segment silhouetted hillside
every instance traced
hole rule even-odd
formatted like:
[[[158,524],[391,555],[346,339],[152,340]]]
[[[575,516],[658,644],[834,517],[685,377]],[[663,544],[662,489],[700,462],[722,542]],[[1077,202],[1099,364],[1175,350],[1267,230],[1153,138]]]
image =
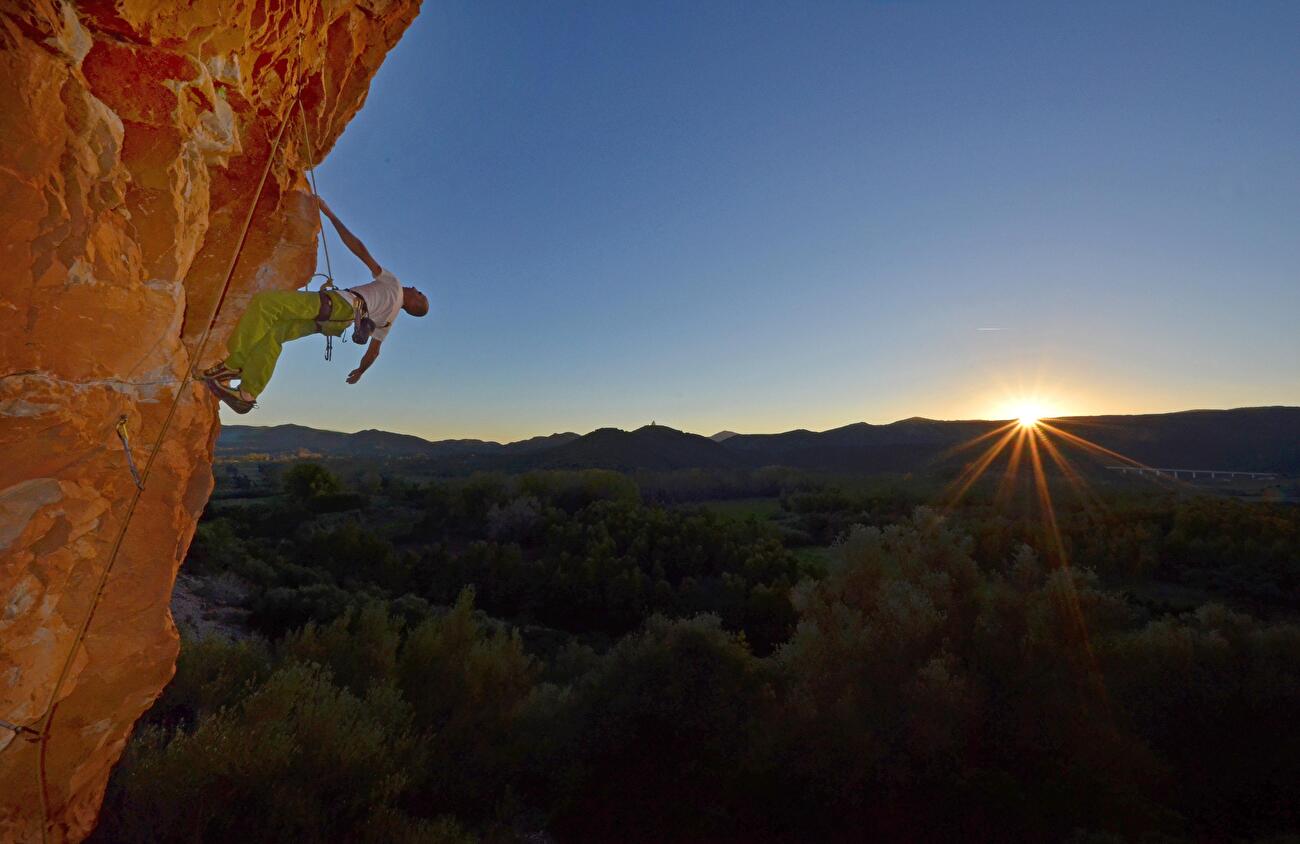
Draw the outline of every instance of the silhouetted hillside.
[[[555,447],[579,438],[576,433],[562,433],[536,437],[507,444],[473,439],[430,441],[414,436],[370,429],[352,434],[314,429],[298,425],[288,424],[268,427],[235,425],[223,426],[216,447],[216,456],[229,458],[255,454],[265,454],[275,457],[288,457],[307,454],[330,457],[411,458],[468,458],[510,455],[525,455]]]
[[[822,432],[797,430],[776,434],[734,434],[718,440],[655,424],[631,431],[603,428],[583,436],[567,433],[533,438],[505,445],[473,439],[435,441],[372,430],[349,434],[289,425],[272,427],[226,426],[217,444],[217,455],[230,458],[258,452],[284,458],[306,453],[332,457],[422,458],[433,462],[432,468],[456,473],[480,470],[516,471],[537,468],[587,468],[668,470],[778,466],[833,472],[923,472],[959,466],[977,457],[981,450],[958,448],[1006,423],[981,420],[951,421],[911,418],[884,425],[857,423]],[[1300,474],[1300,407],[1267,407],[1123,416],[1069,417],[1050,421],[1056,427],[1144,464],[1156,467],[1278,472],[1289,475]],[[1092,471],[1121,462],[1119,458],[1085,451],[1057,436],[1056,440],[1081,469]]]
[[[1002,423],[983,421],[958,421],[946,422],[917,418],[912,418],[885,425],[856,423],[823,432],[814,432],[802,429],[771,435],[737,435],[724,440],[720,445],[740,456],[751,466],[780,465],[798,468],[858,472],[902,472],[919,470],[951,448],[996,428]]]
[[[1272,471],[1291,475],[1300,473],[1300,407],[1261,407],[1229,410],[1196,410],[1164,414],[1124,416],[1069,417],[1052,421],[1055,426],[1102,446],[1151,466],[1170,468],[1219,469],[1246,471]],[[1099,458],[1103,462],[1114,464],[1120,461]]]
[[[571,432],[537,436],[523,440],[511,442],[501,446],[501,451],[507,454],[523,455],[548,450],[555,447],[560,446],[578,439],[580,435]]]
[[[1049,421],[1052,426],[1149,466],[1165,468],[1193,468],[1300,473],[1300,408],[1267,407],[1122,416],[1068,417]],[[858,423],[819,433],[803,430],[771,435],[737,435],[720,443],[724,448],[742,455],[750,466],[780,465],[809,469],[862,472],[919,471],[968,462],[983,449],[953,451],[1006,423],[986,421],[942,421],[912,418],[885,425]],[[1053,437],[1082,469],[1122,463],[1119,458],[1093,452]]]
[[[709,438],[660,425],[649,425],[632,431],[609,428],[600,429],[551,450],[538,454],[534,466],[538,468],[586,468],[670,470],[692,468],[734,468],[743,466],[743,460]]]

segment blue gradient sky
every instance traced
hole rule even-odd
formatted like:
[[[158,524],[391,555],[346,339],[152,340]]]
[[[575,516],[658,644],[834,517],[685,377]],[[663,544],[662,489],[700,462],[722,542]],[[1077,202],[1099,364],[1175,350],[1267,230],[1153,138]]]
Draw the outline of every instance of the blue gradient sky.
[[[430,2],[379,72],[366,105],[317,174],[323,195],[384,265],[431,296],[431,316],[399,319],[376,365],[355,388],[343,384],[360,351],[348,344],[326,365],[319,337],[290,345],[256,413],[227,421],[508,439],[555,431],[658,422],[695,431],[770,431],[912,417],[1005,417],[1018,397],[1035,393],[1055,413],[1135,412],[1300,402],[1300,3],[653,3]],[[366,271],[330,240],[339,283],[361,283]]]

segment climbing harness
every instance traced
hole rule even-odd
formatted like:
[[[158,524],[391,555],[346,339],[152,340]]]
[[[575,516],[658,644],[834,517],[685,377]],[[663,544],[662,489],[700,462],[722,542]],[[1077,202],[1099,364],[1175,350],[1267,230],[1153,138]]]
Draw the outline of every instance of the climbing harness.
[[[332,335],[327,333],[326,328],[333,311],[334,303],[327,289],[323,286],[318,291],[320,302],[319,309],[315,321],[317,332],[324,334],[326,338],[325,360],[329,362],[332,358]]]
[[[116,433],[121,441],[130,471],[136,486],[139,490],[143,488],[141,477],[134,461],[129,442],[128,425],[128,416],[124,414],[120,416],[116,426]]]
[[[0,727],[8,729],[38,745],[37,777],[42,819],[41,833],[43,843],[49,840],[50,813],[46,761],[52,723],[58,707],[59,696],[70,675],[76,656],[83,644],[115,563],[123,546],[126,534],[154,464],[186,389],[196,377],[192,367],[186,371],[165,416],[142,472],[136,473],[126,429],[127,416],[121,416],[115,428],[123,443],[136,486],[107,560],[92,594],[91,601],[60,669],[44,710],[35,727],[0,721]],[[276,135],[247,211],[236,247],[232,253],[221,290],[191,359],[197,361],[201,359],[227,294],[249,233],[256,208],[279,150],[293,111],[291,106]],[[300,98],[300,85],[292,97],[305,117]]]
[[[325,360],[330,361],[332,357],[332,345],[333,335],[327,332],[328,323],[335,322],[348,322],[348,320],[336,320],[332,318],[335,304],[331,294],[337,289],[332,287],[328,289],[323,286],[318,291],[320,302],[318,312],[314,319],[317,332],[325,335],[327,341],[326,345]],[[356,306],[359,314],[364,308],[364,300],[357,294],[349,290],[343,291],[352,295],[355,303],[361,303]]]
[[[357,292],[349,290],[356,304],[352,342],[359,345],[363,345],[367,343],[376,327],[374,320],[369,316],[368,307],[364,297]]]

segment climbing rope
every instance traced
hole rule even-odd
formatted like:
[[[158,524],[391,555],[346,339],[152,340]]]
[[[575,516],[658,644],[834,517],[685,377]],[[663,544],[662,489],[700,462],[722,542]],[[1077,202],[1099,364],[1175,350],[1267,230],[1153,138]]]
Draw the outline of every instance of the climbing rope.
[[[37,728],[0,721],[0,725],[20,735],[34,735],[33,742],[39,743],[37,771],[42,818],[42,842],[48,842],[50,820],[46,765],[46,751],[50,737],[50,730],[58,705],[58,697],[69,676],[76,656],[82,646],[112,570],[123,545],[125,536],[156,459],[186,388],[193,379],[193,367],[189,367],[171,403],[142,472],[136,475],[125,430],[125,416],[118,420],[117,431],[123,443],[136,483],[136,490],[129,503],[106,564],[101,572],[89,606],[61,668]],[[191,358],[196,364],[200,361],[220,312],[248,237],[255,211],[293,112],[292,106],[280,126],[249,206],[237,245],[231,257],[220,293],[211,312],[207,324]],[[301,108],[300,91],[294,94],[295,104]]]
[[[308,121],[305,107],[299,99],[297,104],[302,118],[302,126],[304,142],[307,148],[307,163],[306,167],[311,191],[314,199],[320,201],[314,171],[315,155],[308,128]],[[328,249],[328,243],[324,233],[324,222],[321,218],[321,212],[318,203],[317,207],[318,217],[321,227],[321,243],[326,264],[325,282],[322,286],[326,288],[331,288],[335,286]],[[322,274],[315,274],[314,278]]]
[[[322,284],[320,290],[331,290],[336,287],[332,273],[332,269],[328,249],[328,239],[325,233],[325,228],[319,203],[319,198],[314,171],[315,155],[308,128],[308,121],[305,107],[299,99],[297,104],[302,118],[302,133],[307,152],[307,171],[309,183],[316,209],[321,231],[320,240],[326,264],[326,274],[313,274],[312,279],[323,276],[325,280]],[[332,360],[333,335],[324,333],[326,343],[324,357],[327,362]]]

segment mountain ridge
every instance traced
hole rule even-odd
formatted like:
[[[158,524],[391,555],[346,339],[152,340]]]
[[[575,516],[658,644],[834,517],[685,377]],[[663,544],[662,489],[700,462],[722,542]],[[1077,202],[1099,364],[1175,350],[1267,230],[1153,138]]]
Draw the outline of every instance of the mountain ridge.
[[[579,437],[577,433],[567,432],[544,435],[507,443],[469,438],[430,440],[414,435],[370,429],[349,433],[309,427],[291,423],[272,426],[224,425],[215,447],[217,457],[244,456],[250,454],[265,454],[275,457],[308,456],[316,454],[334,457],[442,457],[481,454],[520,454],[560,445]]]
[[[804,469],[861,472],[905,472],[923,470],[950,459],[952,450],[1007,423],[989,420],[936,420],[914,417],[885,424],[853,423],[819,432],[801,429],[769,434],[732,434],[720,440],[653,423],[630,431],[604,426],[582,436],[570,431],[506,443],[473,439],[426,440],[416,436],[369,429],[352,434],[314,429],[299,425],[224,427],[217,445],[217,457],[232,458],[260,453],[276,457],[306,456],[427,459],[450,471],[597,468],[628,470],[739,469],[778,465]],[[1058,417],[1047,423],[1151,466],[1300,473],[1300,407],[1271,406],[1222,410],[1188,410],[1169,413]]]

